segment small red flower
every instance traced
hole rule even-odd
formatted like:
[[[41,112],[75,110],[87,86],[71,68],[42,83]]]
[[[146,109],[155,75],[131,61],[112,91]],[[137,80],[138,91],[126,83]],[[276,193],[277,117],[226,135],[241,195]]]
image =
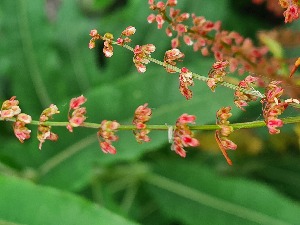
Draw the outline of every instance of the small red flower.
[[[74,98],[71,99],[69,108],[68,115],[69,124],[67,125],[67,129],[71,132],[73,132],[73,127],[77,127],[83,124],[86,118],[85,116],[86,112],[86,108],[84,107],[80,107],[81,105],[85,103],[87,99],[82,95],[80,97]]]
[[[187,124],[190,123],[194,123],[196,118],[194,115],[189,115],[185,113],[180,116],[177,120],[174,132],[173,131],[173,136],[171,139],[169,136],[169,140],[173,142],[171,148],[171,150],[175,151],[176,153],[182,157],[186,157],[186,152],[183,147],[195,147],[199,145],[199,141],[193,137],[194,135],[192,131],[189,128]]]
[[[179,49],[175,48],[172,49],[165,52],[164,61],[164,63],[168,64],[165,67],[166,71],[170,73],[175,73],[176,71],[171,68],[173,67],[168,66],[168,65],[175,66],[176,66],[176,61],[182,61],[182,59],[184,56],[184,55]]]
[[[136,30],[136,28],[132,26],[130,26],[126,28],[122,33],[122,35],[126,36],[130,36],[134,34],[135,34]]]
[[[134,49],[134,54],[133,61],[138,71],[138,72],[143,73],[146,71],[146,67],[145,64],[147,64],[151,61],[147,58],[152,56],[150,54],[155,51],[155,46],[152,44],[147,44],[142,46],[136,45]]]
[[[151,140],[148,135],[148,133],[151,131],[147,129],[147,125],[145,123],[149,121],[151,117],[152,113],[152,112],[151,108],[148,107],[148,103],[145,103],[145,104],[138,107],[135,111],[134,118],[132,123],[136,126],[137,129],[133,131],[134,134],[138,143],[147,142],[148,142]]]
[[[235,96],[234,101],[235,105],[242,110],[245,111],[244,107],[247,106],[248,106],[248,102],[255,101],[258,99],[257,95],[263,96],[260,92],[254,89],[253,88],[253,84],[255,84],[259,78],[248,75],[244,80],[240,81],[239,85],[238,86],[243,89],[243,91],[239,90],[236,90],[234,96]],[[245,90],[249,91],[246,94]],[[255,95],[253,94],[254,92],[255,94]]]
[[[227,73],[226,70],[229,64],[229,62],[225,60],[220,60],[216,62],[215,62],[212,67],[209,73],[209,79],[207,80],[207,84],[210,89],[214,92],[216,87],[218,83],[223,82],[223,80]]]
[[[30,138],[31,129],[30,131],[26,126],[26,124],[28,124],[32,122],[31,116],[28,115],[23,113],[21,113],[17,116],[16,121],[13,125],[14,133],[15,135],[19,140],[22,144],[24,141],[25,140]]]
[[[100,141],[100,146],[103,152],[107,154],[107,153],[112,154],[116,154],[117,152],[116,153],[116,149],[113,145],[112,146],[110,142],[106,141],[102,141],[101,143]]]
[[[266,97],[261,101],[263,104],[263,115],[270,134],[276,134],[280,133],[280,129],[276,129],[283,126],[283,121],[277,118],[286,110],[286,109],[293,100],[291,102],[287,101],[283,101],[279,98],[282,96],[284,89],[280,86],[279,86],[281,82],[277,81],[273,81],[267,86],[266,91]]]
[[[118,140],[118,136],[115,135],[115,133],[119,127],[120,125],[119,123],[115,121],[111,121],[103,120],[101,123],[99,130],[97,133],[97,135],[99,142],[101,148],[104,153],[115,154],[116,154],[116,150],[114,146],[111,143]]]
[[[283,14],[285,18],[285,23],[290,23],[295,20],[299,18],[299,9],[297,5],[293,4],[291,4],[284,12]]]
[[[179,80],[180,84],[179,85],[179,89],[182,95],[188,100],[192,98],[192,92],[189,88],[189,86],[193,86],[194,85],[193,78],[192,74],[187,68],[183,67],[179,76]]]
[[[5,119],[6,118],[14,118],[12,117],[16,116],[21,113],[21,110],[19,106],[18,107],[19,102],[20,101],[16,100],[16,96],[14,96],[10,98],[10,99],[3,102],[0,112],[0,117]]]

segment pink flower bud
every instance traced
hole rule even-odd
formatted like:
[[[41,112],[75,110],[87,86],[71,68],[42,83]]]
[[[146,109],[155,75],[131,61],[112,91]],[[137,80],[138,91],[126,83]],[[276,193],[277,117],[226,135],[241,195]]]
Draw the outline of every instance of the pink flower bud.
[[[76,109],[78,108],[88,100],[82,95],[76,98],[72,98],[70,102],[70,109]]]
[[[23,122],[27,124],[31,123],[32,119],[31,116],[24,113],[20,113],[19,115],[18,113],[17,120],[18,120]]]
[[[90,39],[89,46],[88,44],[89,49],[93,49],[95,46],[95,41],[91,40]]]
[[[185,113],[183,114],[179,117],[178,122],[184,124],[191,123],[195,123],[196,117],[193,115],[189,115]]]
[[[148,23],[152,23],[156,20],[156,16],[154,14],[150,14],[147,18]]]
[[[97,35],[98,33],[96,29],[94,29],[90,31],[90,36],[93,37]]]
[[[191,46],[189,45],[193,45],[193,42],[190,36],[186,35],[184,35],[183,38],[184,42],[188,45]]]
[[[129,36],[133,35],[136,31],[136,28],[132,26],[130,26],[126,28],[122,33],[122,35]]]
[[[112,154],[116,154],[116,150],[114,146],[112,146],[109,142],[103,141],[104,142],[100,142],[100,146],[103,152],[107,154],[107,153]]]
[[[163,9],[165,6],[164,2],[160,1],[156,4],[156,7],[159,9]]]

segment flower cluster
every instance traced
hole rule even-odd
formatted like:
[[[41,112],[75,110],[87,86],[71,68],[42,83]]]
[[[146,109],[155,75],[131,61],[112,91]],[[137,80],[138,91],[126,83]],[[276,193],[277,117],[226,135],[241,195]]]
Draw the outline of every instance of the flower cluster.
[[[89,45],[88,45],[90,49],[93,49],[95,46],[95,41],[100,39],[102,38],[100,34],[97,33],[99,32],[95,29],[91,30],[89,35],[92,37],[90,41],[89,40]]]
[[[209,78],[207,82],[208,87],[214,92],[217,84],[224,81],[224,77],[225,77],[227,73],[226,70],[227,66],[228,68],[229,62],[225,60],[223,61],[218,61],[214,63],[210,71],[209,72]]]
[[[271,134],[277,134],[281,132],[278,128],[283,126],[283,124],[284,124],[282,120],[278,118],[286,109],[289,106],[297,105],[297,107],[299,107],[300,101],[297,99],[290,98],[283,101],[283,100],[279,98],[283,95],[284,89],[280,86],[281,82],[282,81],[273,81],[267,86],[266,91],[266,97],[260,101],[263,105],[263,114],[265,122],[269,130],[270,135]]]
[[[135,34],[136,30],[136,28],[132,26],[127,27],[123,32],[122,32],[120,37],[117,40],[117,44],[122,46],[126,43],[132,42],[130,41],[132,40],[128,37],[130,36],[134,34]]]
[[[285,18],[285,23],[290,23],[295,20],[299,18],[299,14],[300,8],[299,10],[300,2],[299,4],[298,0],[279,0],[279,2],[282,8],[286,9],[283,14]]]
[[[112,42],[114,37],[113,36],[111,33],[105,33],[103,37],[100,35],[96,29],[94,29],[90,31],[90,36],[92,37],[89,43],[89,48],[91,49],[95,47],[95,42],[100,39],[104,40],[104,43],[103,52],[106,57],[112,57],[113,53],[113,49]]]
[[[30,131],[26,126],[26,124],[32,123],[31,122],[32,119],[31,116],[24,113],[19,113],[16,118],[16,122],[13,124],[13,128],[15,136],[18,138],[21,143],[25,142],[23,141],[30,138],[31,129]]]
[[[236,150],[237,146],[235,143],[228,139],[228,137],[233,131],[233,127],[229,125],[231,123],[227,120],[232,116],[232,113],[230,113],[231,109],[231,107],[224,107],[220,109],[219,109],[216,114],[216,124],[219,125],[220,129],[215,132],[215,138],[221,151],[229,165],[232,165],[232,162],[229,157],[226,151],[229,150]]]
[[[234,102],[237,107],[245,111],[244,107],[248,105],[248,102],[257,100],[257,97],[254,95],[247,93],[244,92],[246,91],[236,90],[234,94]],[[244,80],[240,81],[238,86],[243,90],[253,90],[253,87],[250,85],[253,85],[256,81],[257,83],[258,78],[253,76],[249,75]]]
[[[139,46],[141,45],[136,45],[133,52],[134,52],[134,54],[133,61],[138,71],[138,72],[143,73],[146,71],[146,67],[145,64],[147,64],[150,62],[148,58],[152,57],[151,56],[150,54],[155,51],[155,46],[152,44],[146,44],[146,45]]]
[[[151,14],[148,18],[148,22],[157,22],[157,17],[161,18],[168,24],[166,30],[167,35],[172,37],[174,32],[176,37],[171,40],[171,44],[173,48],[177,48],[180,44],[180,37],[188,45],[193,46],[194,51],[200,51],[203,56],[207,56],[211,52],[213,53],[216,60],[219,61],[227,60],[230,64],[230,72],[238,71],[241,75],[246,71],[255,72],[261,74],[276,74],[280,65],[277,59],[273,58],[267,58],[268,48],[266,47],[256,47],[249,38],[245,38],[236,32],[231,32],[221,29],[221,21],[213,22],[205,19],[204,17],[193,14],[190,17],[188,13],[181,13],[180,10],[174,8],[178,2],[172,0],[172,4],[162,4],[161,2],[155,3],[155,1],[149,1],[150,7],[151,10],[156,11],[157,15]],[[186,25],[188,19],[192,19],[192,26]],[[158,27],[162,27],[162,23],[160,23]],[[169,8],[169,14],[167,11]]]
[[[24,113],[21,113],[21,110],[19,106],[19,101],[17,100],[15,95],[8,100],[4,101],[1,107],[0,114],[0,118],[4,120],[7,119],[15,118],[15,121],[13,125],[14,134],[19,140],[22,144],[25,140],[30,138],[31,129],[30,131],[25,125],[31,123],[32,119],[31,116]]]
[[[184,53],[182,53],[179,49],[175,48],[172,49],[165,52],[164,61],[164,66],[167,72],[171,73],[175,73],[176,71],[171,67],[176,66],[176,61],[182,61],[183,56],[184,58]]]
[[[187,124],[189,123],[193,124],[194,123],[196,118],[194,115],[183,114],[177,119],[175,128],[173,134],[173,140],[169,137],[173,142],[171,148],[174,151],[183,158],[186,157],[186,152],[183,147],[189,147],[187,146],[195,147],[199,145],[199,141],[193,137],[194,135],[192,131],[189,128]]]
[[[86,118],[85,113],[86,115],[86,108],[84,107],[80,107],[81,105],[85,103],[87,99],[82,95],[76,98],[72,98],[70,102],[68,114],[69,125],[68,123],[67,128],[70,132],[73,132],[73,127],[77,127],[83,124]],[[71,113],[72,110],[72,115]]]
[[[189,86],[193,86],[194,84],[192,73],[187,68],[183,67],[179,76],[179,89],[182,95],[188,100],[192,98],[192,92],[189,88]]]
[[[53,118],[51,117],[55,114],[61,113],[58,110],[57,106],[53,104],[52,104],[41,113],[39,121],[40,123],[38,126],[38,131],[37,138],[39,141],[39,148],[41,151],[42,145],[45,141],[46,140],[57,141],[58,139],[58,135],[52,132],[51,131],[51,126],[42,124],[50,119],[48,118]]]
[[[284,112],[288,105],[288,103],[281,101],[280,97],[282,96],[284,89],[278,85],[282,82],[278,81],[273,81],[267,86],[266,91],[266,98],[262,100],[263,105],[264,103],[263,111],[263,115],[270,134],[277,134],[281,131],[277,128],[283,126],[283,121],[277,117],[280,115]]]
[[[166,4],[160,1],[157,3],[156,4],[154,0],[148,0],[148,4],[150,5],[150,9],[154,10],[158,9],[160,11],[165,11],[167,6],[176,6],[177,4],[177,0],[168,0]],[[158,29],[161,29],[165,21],[163,14],[160,14],[156,15],[152,14],[147,17],[148,22],[151,23],[155,21],[157,22]],[[182,16],[182,19],[184,19],[184,16]]]
[[[120,125],[119,123],[115,121],[111,121],[103,120],[101,123],[99,130],[97,133],[97,135],[100,145],[101,148],[104,153],[115,154],[116,154],[116,148],[110,143],[118,140],[118,136],[115,135],[115,133],[119,127]]]
[[[145,123],[149,121],[151,117],[152,113],[152,112],[151,108],[149,108],[147,103],[145,103],[145,104],[138,107],[135,111],[134,118],[132,123],[136,126],[136,130],[133,131],[136,139],[138,143],[147,142],[151,141],[148,135],[148,134],[150,131]]]

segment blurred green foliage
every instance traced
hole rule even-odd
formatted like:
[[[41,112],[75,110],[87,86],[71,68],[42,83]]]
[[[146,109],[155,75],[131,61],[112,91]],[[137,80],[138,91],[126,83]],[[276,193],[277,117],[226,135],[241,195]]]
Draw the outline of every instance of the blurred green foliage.
[[[187,159],[182,159],[170,151],[166,132],[157,131],[150,134],[152,142],[144,144],[137,144],[131,132],[118,132],[120,138],[116,145],[118,152],[115,156],[101,153],[94,130],[79,128],[70,133],[64,128],[53,128],[53,132],[58,133],[59,139],[57,143],[45,142],[42,151],[38,151],[38,142],[34,139],[36,126],[31,126],[32,138],[21,145],[14,136],[10,123],[0,122],[0,224],[185,224],[300,224],[299,212],[300,164],[298,137],[292,126],[285,127],[281,135],[270,137],[265,128],[252,131],[237,131],[234,137],[240,147],[230,154],[235,164],[229,168],[214,142],[212,133],[197,133],[203,144],[200,149],[189,149]],[[58,121],[66,121],[69,99],[84,94],[87,98],[88,122],[100,122],[104,119],[117,120],[121,123],[130,123],[136,107],[147,102],[153,110],[152,124],[174,124],[177,117],[186,112],[197,116],[197,123],[202,124],[214,123],[216,110],[223,106],[232,105],[232,91],[219,87],[215,93],[211,93],[205,84],[197,82],[193,88],[194,96],[191,101],[186,101],[179,92],[177,78],[154,65],[148,65],[146,74],[139,74],[132,63],[132,54],[124,49],[115,47],[114,56],[109,59],[103,57],[101,46],[88,50],[89,31],[95,28],[101,33],[110,32],[117,36],[129,25],[137,27],[137,32],[133,37],[132,45],[152,43],[158,47],[153,57],[162,58],[165,51],[170,48],[170,40],[153,25],[147,23],[146,18],[150,12],[147,1],[135,0],[120,1],[106,0],[49,0],[45,1],[25,0],[1,0],[0,5],[0,98],[1,102],[15,95],[20,102],[21,110],[37,119],[42,110],[51,103],[56,104],[61,112],[53,118]],[[271,26],[269,21],[263,20],[251,13],[241,13],[245,5],[232,7],[233,1],[226,0],[204,1],[192,1],[180,0],[178,5],[183,10],[205,16],[212,21],[221,20],[225,28],[253,37],[257,31]],[[200,74],[207,74],[213,62],[213,58],[204,58],[187,47],[181,46],[186,55],[183,65]],[[260,105],[253,104],[245,114],[233,107],[234,121],[248,121],[260,119]]]

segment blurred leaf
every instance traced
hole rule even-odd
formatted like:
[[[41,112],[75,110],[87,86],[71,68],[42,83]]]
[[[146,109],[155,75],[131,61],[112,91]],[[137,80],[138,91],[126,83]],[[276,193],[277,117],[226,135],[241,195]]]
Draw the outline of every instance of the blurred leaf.
[[[179,160],[175,161],[165,161],[156,166],[157,174],[148,177],[148,181],[151,185],[148,185],[148,190],[151,195],[164,212],[171,218],[175,218],[185,224],[267,224],[277,225],[292,224],[299,224],[300,220],[299,216],[300,206],[298,205],[266,186],[239,178],[227,178],[219,176],[213,173],[206,168],[195,163],[188,163]]]
[[[103,208],[89,202],[83,199],[67,193],[50,188],[44,187],[39,187],[27,181],[21,180],[19,179],[0,176],[0,209],[0,222],[15,223],[36,225],[59,224],[69,225],[81,224],[97,225],[104,224],[106,225],[111,224],[113,225],[118,224],[136,224],[125,219]]]

